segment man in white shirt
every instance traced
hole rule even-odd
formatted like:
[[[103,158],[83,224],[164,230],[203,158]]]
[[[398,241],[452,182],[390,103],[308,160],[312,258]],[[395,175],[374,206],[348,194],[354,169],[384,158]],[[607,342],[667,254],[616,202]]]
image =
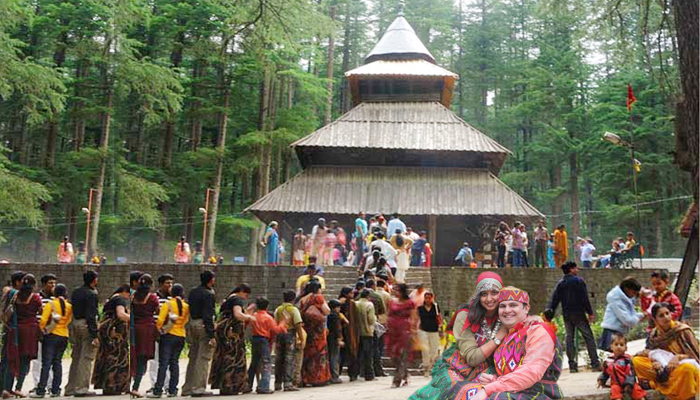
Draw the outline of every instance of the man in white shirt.
[[[375,235],[375,240],[370,244],[370,248],[377,247],[381,250],[382,256],[386,259],[388,264],[390,268],[396,268],[396,263],[395,258],[398,253],[396,249],[388,242],[384,240],[384,234],[381,232],[377,232]]]
[[[582,263],[583,268],[589,269],[592,267],[593,255],[596,249],[595,249],[590,238],[584,238],[580,248],[580,259]]]
[[[399,217],[398,213],[394,213],[391,220],[389,222],[387,226],[387,235],[394,235],[398,228],[399,230],[400,228],[401,233],[406,233],[406,225],[399,218]]]
[[[420,235],[417,233],[413,231],[411,227],[407,227],[406,230],[406,235],[414,242],[420,238]]]

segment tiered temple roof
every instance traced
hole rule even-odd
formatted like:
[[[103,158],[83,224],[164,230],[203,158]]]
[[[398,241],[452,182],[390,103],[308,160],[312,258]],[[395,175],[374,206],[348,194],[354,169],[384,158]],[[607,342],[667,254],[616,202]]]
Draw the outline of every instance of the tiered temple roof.
[[[365,64],[346,73],[355,107],[332,123],[297,141],[292,144],[304,170],[298,175],[246,208],[264,221],[278,220],[289,230],[320,216],[351,223],[351,217],[359,212],[388,214],[396,212],[413,218],[415,224],[429,224],[431,241],[435,244],[436,237],[451,236],[468,219],[473,224],[476,217],[487,218],[489,224],[501,218],[532,219],[542,217],[540,212],[497,178],[505,159],[512,152],[455,115],[449,108],[457,75],[439,66],[403,16],[398,16],[365,60]]]

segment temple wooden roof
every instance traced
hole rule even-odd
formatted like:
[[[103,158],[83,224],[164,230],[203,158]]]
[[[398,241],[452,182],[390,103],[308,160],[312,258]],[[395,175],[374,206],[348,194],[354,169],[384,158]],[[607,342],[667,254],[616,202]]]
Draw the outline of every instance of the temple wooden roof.
[[[371,214],[397,212],[402,215],[413,215],[462,216],[469,215],[482,216],[543,217],[539,211],[487,170],[451,168],[397,167],[358,167],[312,166],[257,201],[246,209],[265,221],[291,213],[306,214],[352,215],[362,211]]]
[[[380,151],[385,154],[394,151],[410,152],[405,156],[403,165],[424,165],[484,168],[497,174],[510,151],[497,142],[465,122],[448,109],[438,102],[370,102],[362,103],[330,124],[295,142],[291,146],[295,148],[303,166],[314,164],[338,163],[338,157],[327,162],[319,157],[319,152],[330,152],[334,149],[364,149],[358,157],[366,156],[364,160],[347,157],[348,161],[358,164],[373,165],[371,158],[372,154]],[[425,161],[436,154],[435,162]]]

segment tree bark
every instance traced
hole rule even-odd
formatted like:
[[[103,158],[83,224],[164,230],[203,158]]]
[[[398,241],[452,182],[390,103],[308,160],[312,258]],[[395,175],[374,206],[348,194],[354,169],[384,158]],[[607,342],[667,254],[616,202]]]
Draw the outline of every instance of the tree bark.
[[[700,37],[698,26],[700,17],[698,0],[676,0],[672,2],[675,20],[678,46],[680,78],[683,96],[677,105],[677,113],[675,121],[676,141],[676,154],[675,161],[682,170],[690,172],[694,201],[698,203],[698,187],[699,129],[698,118],[700,93],[698,84],[699,76],[699,61],[698,44]]]
[[[86,244],[90,250],[90,254],[97,255],[99,227],[104,186],[105,177],[108,161],[108,151],[111,122],[111,115],[113,99],[113,91],[112,84],[105,66],[102,73],[103,77],[102,80],[105,87],[105,109],[102,113],[102,130],[100,142],[100,168],[97,188],[91,212],[91,219],[92,217],[89,245]]]
[[[197,151],[201,142],[202,132],[202,118],[199,114],[202,106],[201,101],[195,101],[193,106],[194,110],[190,143],[190,147],[191,151]],[[193,96],[199,97],[199,88],[200,84],[199,81],[204,75],[204,68],[205,70],[204,62],[201,60],[195,63],[193,74],[195,81],[192,86]]]
[[[578,182],[579,178],[578,157],[577,152],[572,152],[569,156],[570,178],[570,186],[569,190],[571,211],[572,215],[572,225],[571,230],[572,234],[572,238],[581,237],[580,226],[580,216],[579,212],[580,208],[579,191]]]
[[[324,126],[330,124],[332,116],[333,92],[334,48],[334,38],[332,32],[329,36],[328,44],[327,63],[327,92],[326,108],[324,118]],[[330,5],[329,16],[333,22],[335,19],[335,5]]]
[[[76,117],[74,128],[74,138],[73,143],[75,151],[79,151],[82,147],[85,133],[85,119],[82,113],[85,105],[83,100],[78,100],[75,107],[77,116]],[[87,75],[84,71],[88,69],[85,61],[82,60],[77,63],[76,74],[77,81],[75,84],[75,93],[78,98],[82,98],[83,95],[82,90],[83,85],[82,80]]]
[[[214,254],[215,244],[216,224],[223,171],[224,163],[224,157],[226,138],[228,119],[228,110],[230,103],[230,91],[226,77],[224,72],[220,72],[222,82],[223,100],[223,109],[219,114],[219,132],[217,142],[217,150],[218,154],[217,171],[213,194],[210,200],[209,208],[207,217],[208,221],[207,227],[208,227],[205,256]]]
[[[349,70],[351,34],[351,26],[350,5],[350,1],[346,1],[345,6],[345,17],[343,45],[342,67],[341,68],[343,74]],[[340,99],[340,109],[342,115],[350,109],[350,92],[347,77],[341,80]]]

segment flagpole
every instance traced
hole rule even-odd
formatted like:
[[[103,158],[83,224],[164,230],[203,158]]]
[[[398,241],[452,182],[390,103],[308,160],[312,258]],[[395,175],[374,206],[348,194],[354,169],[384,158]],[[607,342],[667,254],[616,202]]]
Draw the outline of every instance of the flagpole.
[[[630,152],[633,182],[633,188],[635,196],[636,210],[636,222],[637,240],[640,247],[638,249],[639,252],[640,268],[643,268],[643,263],[641,249],[641,219],[639,205],[639,197],[637,183],[637,174],[635,162],[635,151],[633,139],[634,138],[633,131],[632,106],[633,102],[629,104],[629,129],[630,135],[629,148]],[[628,82],[628,89],[631,91],[631,86]]]

